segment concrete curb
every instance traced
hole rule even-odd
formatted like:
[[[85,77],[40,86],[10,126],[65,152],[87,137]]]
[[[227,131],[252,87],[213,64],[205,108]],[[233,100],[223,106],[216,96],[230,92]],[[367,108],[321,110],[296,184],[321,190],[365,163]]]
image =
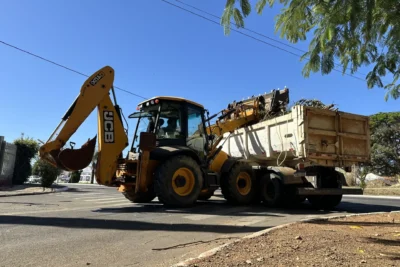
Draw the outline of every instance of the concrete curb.
[[[39,192],[41,191],[35,192],[31,192],[13,193],[4,195],[0,195],[0,197],[4,197],[19,196],[33,195],[46,194],[61,192],[64,192],[69,190],[69,187],[65,186],[62,188],[51,188],[51,191],[47,191]]]
[[[344,195],[344,199],[345,197],[354,198],[364,198],[381,199],[400,199],[400,196],[383,195],[371,195],[365,194],[363,195]]]
[[[219,251],[226,247],[242,241],[245,239],[250,239],[264,235],[271,232],[275,231],[297,224],[306,222],[321,221],[327,221],[327,220],[343,218],[359,216],[373,215],[389,213],[400,213],[400,211],[393,211],[389,212],[377,212],[357,214],[352,214],[332,216],[320,217],[300,220],[298,221],[280,225],[259,231],[249,235],[247,235],[237,240],[229,242],[212,249],[208,251],[204,252],[197,257],[188,259],[170,266],[173,267],[179,267],[188,266],[198,260],[206,258],[211,256],[215,254]]]

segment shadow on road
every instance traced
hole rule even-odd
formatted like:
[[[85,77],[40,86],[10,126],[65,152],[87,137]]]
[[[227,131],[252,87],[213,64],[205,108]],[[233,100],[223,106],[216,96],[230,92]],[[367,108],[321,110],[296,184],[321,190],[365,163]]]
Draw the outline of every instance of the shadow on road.
[[[265,227],[243,226],[218,225],[198,224],[168,223],[145,222],[141,221],[121,220],[110,220],[86,218],[71,218],[49,217],[14,216],[0,216],[0,225],[19,225],[46,226],[68,228],[91,229],[117,230],[138,231],[155,231],[200,232],[222,233],[226,234],[231,233],[251,233],[265,229]]]
[[[176,208],[167,208],[157,201],[146,204],[133,204],[129,207],[118,207],[102,208],[94,210],[93,212],[106,213],[125,213],[129,214],[134,213],[169,213],[195,215],[207,215],[230,216],[261,216],[284,217],[290,215],[328,215],[334,213],[357,213],[380,212],[387,212],[400,209],[394,202],[393,205],[371,205],[344,201],[334,209],[330,210],[317,210],[310,205],[307,201],[294,207],[278,208],[270,208],[266,207],[261,204],[248,206],[237,206],[231,205],[224,201],[214,200],[197,202],[195,207],[182,209]]]
[[[340,212],[356,213],[360,213],[381,212],[387,212],[400,210],[400,206],[397,203],[393,202],[394,203],[390,205],[386,205],[372,204],[351,202],[349,201],[344,200],[339,204],[341,205],[337,206],[336,210]]]
[[[92,211],[94,212],[105,213],[117,213],[121,214],[124,213],[128,214],[137,213],[169,213],[176,214],[199,215],[212,215],[237,217],[238,216],[252,216],[283,217],[288,215],[286,214],[327,214],[331,212],[327,211],[319,211],[312,209],[310,205],[300,205],[299,207],[287,209],[274,209],[265,207],[261,204],[255,205],[248,205],[238,206],[229,204],[225,201],[211,200],[210,201],[198,202],[194,207],[188,208],[168,208],[159,202],[155,201],[145,204],[132,204],[132,206],[124,207],[100,208]]]

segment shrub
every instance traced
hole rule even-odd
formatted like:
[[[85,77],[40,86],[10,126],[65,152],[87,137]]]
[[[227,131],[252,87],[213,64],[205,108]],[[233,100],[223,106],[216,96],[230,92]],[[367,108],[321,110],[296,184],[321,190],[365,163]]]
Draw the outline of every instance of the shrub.
[[[82,170],[78,170],[80,171],[73,171],[71,174],[70,181],[68,182],[73,183],[79,183],[80,179],[80,176],[82,172]]]
[[[39,143],[34,140],[30,138],[20,138],[13,141],[17,148],[14,171],[13,176],[12,182],[16,185],[20,185],[24,184],[29,176],[31,175],[32,171],[31,160],[37,155],[39,148]]]
[[[32,173],[41,177],[41,185],[44,187],[50,187],[57,178],[61,173],[61,170],[58,168],[41,159],[39,159],[34,163]]]

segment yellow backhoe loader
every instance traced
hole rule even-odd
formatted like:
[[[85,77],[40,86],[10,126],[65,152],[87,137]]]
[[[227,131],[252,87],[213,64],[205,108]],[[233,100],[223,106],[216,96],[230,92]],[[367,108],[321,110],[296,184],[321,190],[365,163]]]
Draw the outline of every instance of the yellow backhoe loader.
[[[248,204],[260,201],[272,205],[282,198],[282,189],[274,178],[281,178],[283,184],[298,184],[301,188],[311,184],[305,179],[304,166],[300,164],[288,169],[277,166],[273,170],[270,166],[248,158],[232,156],[221,148],[234,131],[278,115],[285,111],[289,100],[288,89],[274,90],[270,93],[231,103],[227,108],[212,116],[201,104],[183,98],[161,96],[152,98],[139,103],[136,112],[127,117],[137,119],[133,141],[126,156],[121,152],[128,147],[128,134],[124,128],[121,110],[117,103],[113,86],[114,80],[114,69],[107,66],[96,72],[85,81],[78,96],[63,117],[61,122],[47,141],[40,147],[39,154],[41,158],[66,171],[81,170],[90,164],[98,140],[98,157],[95,172],[96,182],[101,185],[115,187],[128,199],[136,203],[147,203],[158,197],[159,201],[169,206],[190,207],[198,200],[205,200],[211,197],[216,189],[220,188],[226,200],[238,204]],[[79,149],[63,148],[74,133],[97,106],[98,112],[98,134]],[[324,201],[332,206],[338,205],[337,194],[341,197],[342,191],[331,194],[331,201]],[[216,121],[211,125],[212,118]],[[296,201],[302,199],[297,196]]]

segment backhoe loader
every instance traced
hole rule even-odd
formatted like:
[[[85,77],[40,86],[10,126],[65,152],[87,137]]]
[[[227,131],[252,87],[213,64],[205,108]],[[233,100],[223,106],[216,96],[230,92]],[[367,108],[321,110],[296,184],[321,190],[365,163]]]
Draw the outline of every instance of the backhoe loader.
[[[163,205],[179,207],[190,207],[198,200],[208,200],[219,187],[226,200],[235,204],[250,204],[262,201],[268,205],[276,205],[287,193],[289,201],[302,201],[308,195],[315,198],[319,191],[332,195],[329,201],[323,202],[329,206],[336,206],[340,201],[343,191],[334,184],[333,193],[323,189],[313,188],[312,184],[306,177],[304,164],[285,166],[271,166],[270,160],[266,163],[248,156],[239,156],[231,155],[228,150],[223,148],[234,132],[242,129],[252,129],[255,124],[284,114],[289,101],[289,89],[277,90],[240,101],[231,103],[220,112],[211,116],[203,105],[183,98],[163,96],[154,97],[141,102],[137,105],[137,111],[127,117],[137,120],[132,143],[126,156],[123,155],[124,148],[128,148],[128,134],[124,128],[122,111],[117,102],[113,86],[114,80],[114,68],[105,66],[89,77],[83,84],[79,94],[47,141],[40,147],[39,154],[41,158],[63,170],[70,171],[81,170],[90,164],[98,140],[98,155],[95,171],[95,177],[98,184],[117,188],[126,198],[135,203],[148,203],[157,197]],[[64,147],[68,140],[96,107],[98,111],[98,134],[78,149]],[[294,184],[297,188],[310,187],[302,195],[297,191],[291,191]],[[334,174],[332,180],[340,179]]]
[[[193,205],[198,199],[207,199],[223,182],[227,197],[231,202],[250,203],[255,197],[254,176],[247,173],[253,170],[244,160],[230,158],[219,146],[223,134],[261,119],[270,110],[279,110],[278,99],[266,109],[266,103],[263,96],[256,97],[246,102],[233,103],[218,114],[208,117],[209,113],[202,105],[192,101],[176,97],[155,97],[139,103],[136,112],[127,117],[138,119],[133,140],[127,156],[122,156],[122,151],[129,145],[121,114],[121,110],[117,103],[113,86],[114,78],[114,69],[107,66],[92,74],[82,85],[80,93],[62,118],[61,122],[48,139],[40,148],[39,156],[62,170],[71,171],[80,170],[88,166],[92,159],[98,137],[98,157],[95,172],[97,184],[116,187],[130,200],[137,203],[151,202],[156,196],[165,205],[185,207]],[[97,106],[98,112],[98,135],[86,142],[80,149],[64,148],[68,140]],[[287,95],[287,90],[274,92],[278,94]],[[216,123],[210,126],[210,120],[217,117]],[[114,104],[110,97],[110,90],[113,97]],[[143,131],[143,125],[148,127]]]

